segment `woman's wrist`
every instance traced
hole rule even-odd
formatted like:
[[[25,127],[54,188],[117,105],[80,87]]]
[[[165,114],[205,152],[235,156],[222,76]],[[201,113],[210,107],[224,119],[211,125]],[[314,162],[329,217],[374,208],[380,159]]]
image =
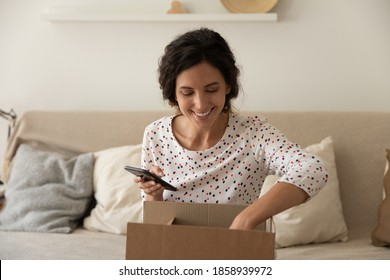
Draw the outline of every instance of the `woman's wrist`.
[[[160,194],[153,196],[151,195],[147,195],[146,197],[146,201],[162,201],[163,199],[163,195],[161,194]]]

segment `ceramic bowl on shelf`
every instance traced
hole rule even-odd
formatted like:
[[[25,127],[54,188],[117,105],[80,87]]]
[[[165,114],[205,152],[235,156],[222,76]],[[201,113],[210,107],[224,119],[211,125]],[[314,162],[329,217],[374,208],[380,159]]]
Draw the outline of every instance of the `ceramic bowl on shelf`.
[[[269,11],[277,4],[278,0],[221,0],[222,3],[227,10],[233,13],[265,13]]]

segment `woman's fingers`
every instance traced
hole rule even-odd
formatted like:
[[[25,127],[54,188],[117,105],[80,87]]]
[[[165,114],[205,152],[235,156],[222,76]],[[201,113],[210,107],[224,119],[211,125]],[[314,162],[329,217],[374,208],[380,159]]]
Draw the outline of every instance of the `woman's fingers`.
[[[161,177],[164,176],[163,170],[159,167],[158,166],[154,166],[150,169],[150,173],[151,172]]]
[[[153,181],[148,181],[140,184],[140,188],[144,190],[145,192],[146,193],[150,193],[158,190],[163,187],[160,185],[162,184],[157,184]]]
[[[145,194],[154,197],[162,197],[162,196],[164,189],[161,184],[157,183],[153,180],[149,180],[145,181],[142,177],[135,176],[133,180],[134,182],[138,184],[140,189],[142,189]],[[164,174],[161,168],[157,166],[153,166],[150,170],[150,172],[155,174],[158,176],[164,176]]]

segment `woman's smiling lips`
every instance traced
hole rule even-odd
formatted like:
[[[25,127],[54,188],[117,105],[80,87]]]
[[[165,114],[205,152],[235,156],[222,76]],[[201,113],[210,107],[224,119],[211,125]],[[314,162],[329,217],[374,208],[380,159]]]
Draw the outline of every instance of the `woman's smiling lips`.
[[[209,115],[211,113],[212,109],[208,110],[210,111],[204,112],[195,112],[194,110],[194,114],[199,117],[205,117]]]

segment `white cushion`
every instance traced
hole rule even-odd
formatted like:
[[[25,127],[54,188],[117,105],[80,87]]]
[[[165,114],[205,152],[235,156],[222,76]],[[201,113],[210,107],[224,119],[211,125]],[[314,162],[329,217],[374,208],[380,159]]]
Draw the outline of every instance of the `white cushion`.
[[[329,175],[328,181],[325,187],[312,199],[305,203],[289,209],[278,214],[273,217],[276,231],[276,248],[313,243],[344,241],[348,239],[347,229],[343,214],[339,188],[333,145],[333,141],[331,137],[327,137],[319,143],[306,147],[305,150],[322,158],[326,165]],[[272,175],[266,177],[260,197],[265,193],[275,184],[279,177]]]
[[[141,158],[141,145],[135,145],[133,146],[125,146],[113,148],[101,151],[95,153],[95,162],[93,179],[94,187],[94,195],[97,203],[90,215],[84,219],[84,227],[89,230],[94,231],[100,231],[118,234],[126,234],[127,226],[127,222],[142,222],[142,204],[141,193],[138,185],[133,182],[134,175],[124,170],[124,165],[140,166]]]

